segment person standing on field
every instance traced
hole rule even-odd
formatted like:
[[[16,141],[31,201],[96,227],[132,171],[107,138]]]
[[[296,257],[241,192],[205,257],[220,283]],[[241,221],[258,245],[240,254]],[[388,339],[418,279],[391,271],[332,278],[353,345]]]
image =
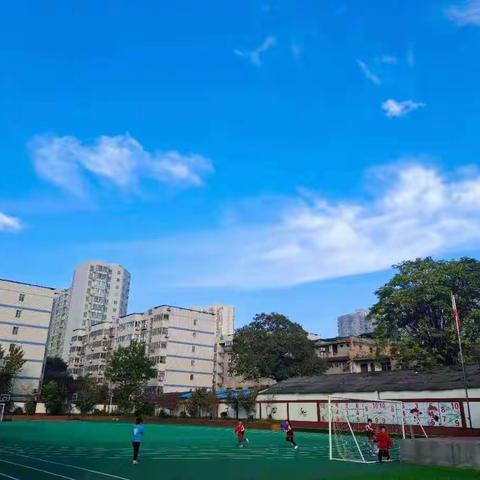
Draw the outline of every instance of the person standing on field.
[[[374,441],[378,446],[378,460],[381,464],[384,457],[388,462],[390,459],[390,449],[393,444],[393,440],[391,436],[386,432],[386,427],[382,426],[379,433],[374,436]]]
[[[144,433],[143,419],[140,417],[138,417],[132,431],[132,436],[133,458],[133,464],[138,464],[138,457],[140,446]]]

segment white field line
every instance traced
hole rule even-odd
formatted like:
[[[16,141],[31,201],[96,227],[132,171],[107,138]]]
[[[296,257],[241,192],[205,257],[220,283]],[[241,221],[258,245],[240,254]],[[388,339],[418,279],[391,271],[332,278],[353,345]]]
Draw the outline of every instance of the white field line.
[[[69,464],[62,463],[49,460],[46,460],[25,455],[19,454],[18,456],[31,459],[38,461],[70,468],[85,471],[92,473],[122,480],[129,480],[128,478],[115,475],[98,471],[77,466]],[[67,478],[69,477],[64,477]]]
[[[75,479],[48,471],[40,469],[26,465],[13,462],[0,459],[0,462],[10,464],[28,469],[34,470],[54,476],[66,479],[67,480],[75,480]]]
[[[11,480],[21,480],[17,478],[3,473],[0,473],[0,476],[3,477],[7,478]]]

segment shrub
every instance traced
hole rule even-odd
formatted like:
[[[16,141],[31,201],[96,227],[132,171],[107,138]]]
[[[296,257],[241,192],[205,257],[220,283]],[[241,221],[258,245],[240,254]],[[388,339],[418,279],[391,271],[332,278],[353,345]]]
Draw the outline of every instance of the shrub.
[[[12,414],[15,415],[22,415],[24,412],[22,408],[23,407],[18,406],[14,408]]]
[[[25,413],[28,415],[34,415],[36,412],[36,408],[37,404],[35,400],[31,399],[25,403]]]

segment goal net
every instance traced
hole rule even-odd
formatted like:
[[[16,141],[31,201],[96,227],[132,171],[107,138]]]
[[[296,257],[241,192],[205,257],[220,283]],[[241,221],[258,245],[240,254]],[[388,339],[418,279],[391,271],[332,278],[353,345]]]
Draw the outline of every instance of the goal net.
[[[378,448],[376,435],[380,432],[381,426],[385,427],[386,432],[392,437],[393,443],[390,449],[390,460],[399,460],[399,439],[405,437],[403,405],[402,401],[378,400],[371,400],[337,397],[330,396],[328,401],[329,433],[329,452],[331,460],[349,461],[363,463],[373,463],[377,461],[378,453]]]

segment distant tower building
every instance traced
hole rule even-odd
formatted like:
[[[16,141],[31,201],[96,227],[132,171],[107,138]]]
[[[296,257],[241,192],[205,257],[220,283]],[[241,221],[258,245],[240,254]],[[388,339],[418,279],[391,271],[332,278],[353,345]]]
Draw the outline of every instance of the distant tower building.
[[[68,363],[70,346],[74,331],[83,328],[86,339],[90,338],[92,327],[102,324],[102,330],[107,330],[114,325],[119,317],[125,315],[127,310],[130,281],[130,273],[120,265],[96,261],[89,261],[76,268],[74,274],[71,288],[64,293],[63,298],[58,300],[58,304],[52,313],[51,330],[47,354],[51,356],[58,356]],[[64,313],[68,309],[68,316]]]
[[[368,334],[374,332],[375,324],[373,320],[367,318],[369,311],[362,309],[358,309],[353,313],[347,314],[339,316],[337,320],[338,328],[338,336],[343,337],[358,336],[364,334]]]
[[[70,293],[70,289],[63,289],[65,290],[60,290],[53,300],[53,304],[51,316],[51,320],[47,346],[47,355],[51,357],[63,357],[63,350],[65,342],[65,336],[66,326],[68,322],[69,307]]]

